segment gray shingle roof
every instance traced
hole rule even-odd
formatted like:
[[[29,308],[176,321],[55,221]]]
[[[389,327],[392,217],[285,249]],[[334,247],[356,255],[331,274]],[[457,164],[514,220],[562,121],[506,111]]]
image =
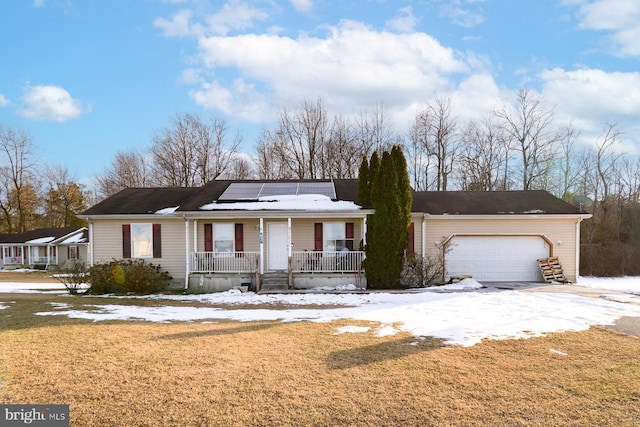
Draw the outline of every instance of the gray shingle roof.
[[[56,240],[82,228],[83,227],[63,227],[61,228],[42,228],[29,231],[22,233],[0,234],[0,244],[19,243],[25,243],[33,240],[51,237]],[[88,239],[88,234],[84,229],[83,234],[84,240]]]
[[[578,208],[557,198],[545,191],[513,191],[479,192],[455,191],[453,192],[414,192],[412,211],[440,215],[444,214],[455,215],[524,214],[581,214]],[[215,202],[232,182],[261,182],[258,180],[248,181],[214,180],[201,187],[193,188],[130,188],[121,191],[85,211],[82,215],[152,214],[162,209],[179,206],[178,211],[182,212],[199,211],[201,206]],[[340,179],[334,181],[337,199],[358,203],[358,179]],[[268,182],[300,182],[301,180],[278,180]],[[324,180],[302,180],[308,182]]]
[[[542,190],[535,190],[531,191],[463,191],[441,192],[413,192],[413,211],[428,213],[434,215],[480,215],[503,214],[581,214],[578,208]]]

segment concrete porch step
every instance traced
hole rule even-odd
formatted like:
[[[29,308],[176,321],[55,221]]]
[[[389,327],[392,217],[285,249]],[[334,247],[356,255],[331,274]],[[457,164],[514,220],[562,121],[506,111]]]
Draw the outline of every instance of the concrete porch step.
[[[261,282],[261,286],[260,290],[263,292],[280,292],[288,290],[288,275],[285,273],[267,273],[262,276]]]

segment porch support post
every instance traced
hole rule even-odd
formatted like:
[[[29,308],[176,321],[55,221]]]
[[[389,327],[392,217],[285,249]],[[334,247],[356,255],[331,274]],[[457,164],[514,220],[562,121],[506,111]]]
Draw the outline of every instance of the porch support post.
[[[287,263],[288,273],[288,288],[293,288],[292,260],[292,234],[291,221],[291,217],[287,217],[287,238],[288,246],[287,244],[288,252],[288,259]]]
[[[264,219],[260,216],[259,223],[259,271],[261,275],[264,274]]]
[[[190,253],[189,249],[190,245],[189,232],[189,220],[184,216],[185,230],[185,270],[184,289],[186,290],[188,289],[190,270]]]
[[[198,242],[197,239],[198,221],[199,220],[195,219],[193,221],[193,252],[197,252],[197,246]]]
[[[367,240],[366,235],[367,237],[367,218],[365,215],[362,219],[362,233],[363,249],[365,248]]]

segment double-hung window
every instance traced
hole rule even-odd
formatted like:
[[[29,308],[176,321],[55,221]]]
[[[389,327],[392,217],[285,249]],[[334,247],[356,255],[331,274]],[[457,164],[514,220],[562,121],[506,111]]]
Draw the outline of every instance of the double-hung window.
[[[350,222],[325,222],[323,223],[316,223],[315,228],[315,250],[330,252],[336,252],[344,250],[354,250],[354,223]]]
[[[123,258],[161,258],[161,228],[160,224],[139,223],[133,223],[131,224],[123,224],[122,228],[123,254]]]
[[[244,235],[242,223],[206,223],[204,226],[204,248],[206,252],[229,253],[244,251]]]
[[[223,223],[219,224],[213,224],[214,252],[224,252],[231,253],[235,251],[234,244],[234,233],[234,224],[230,223]]]

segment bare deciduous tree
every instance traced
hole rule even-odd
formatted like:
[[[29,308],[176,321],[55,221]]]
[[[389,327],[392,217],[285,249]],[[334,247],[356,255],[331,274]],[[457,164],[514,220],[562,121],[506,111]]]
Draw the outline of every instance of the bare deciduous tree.
[[[45,197],[46,203],[46,207],[45,218],[47,227],[64,227],[78,225],[82,223],[76,216],[76,214],[83,211],[86,207],[84,190],[83,186],[77,183],[71,176],[67,167],[61,165],[47,168],[45,178],[48,182],[48,191]]]
[[[544,104],[543,100],[535,95],[527,88],[522,88],[517,92],[515,109],[505,104],[494,113],[501,120],[506,134],[510,138],[514,150],[520,153],[520,164],[522,176],[522,190],[529,190],[534,189],[535,183],[544,178],[545,174],[549,174],[549,166],[555,154],[556,146],[559,137],[553,128],[554,110]]]
[[[8,232],[22,232],[26,231],[29,216],[33,215],[33,198],[37,196],[35,192],[36,187],[34,170],[37,160],[34,156],[32,139],[27,133],[17,128],[7,127],[0,125],[0,151],[4,158],[0,170],[0,181],[2,185],[0,199],[0,208],[3,213],[3,219]],[[12,222],[15,217],[16,223]]]
[[[489,116],[477,121],[471,121],[462,133],[463,148],[460,155],[460,161],[463,190],[480,191],[486,191],[503,190],[507,168],[508,147],[501,129]]]
[[[202,185],[208,181],[216,178],[227,171],[242,139],[238,136],[229,141],[227,137],[227,128],[224,121],[214,118],[207,124],[194,114],[176,114],[172,122],[172,126],[163,130],[154,137],[151,149],[155,177],[160,185],[189,187]]]
[[[360,143],[362,150],[367,153],[390,151],[393,145],[401,143],[401,138],[393,129],[393,124],[388,116],[386,115],[383,103],[380,102],[375,105],[373,112],[364,111],[356,121],[356,125],[357,138]]]
[[[152,172],[149,158],[135,150],[117,152],[111,163],[110,168],[106,169],[102,174],[96,177],[98,193],[104,197],[112,195],[125,188],[140,187],[147,187],[155,185],[155,181],[152,177]]]

